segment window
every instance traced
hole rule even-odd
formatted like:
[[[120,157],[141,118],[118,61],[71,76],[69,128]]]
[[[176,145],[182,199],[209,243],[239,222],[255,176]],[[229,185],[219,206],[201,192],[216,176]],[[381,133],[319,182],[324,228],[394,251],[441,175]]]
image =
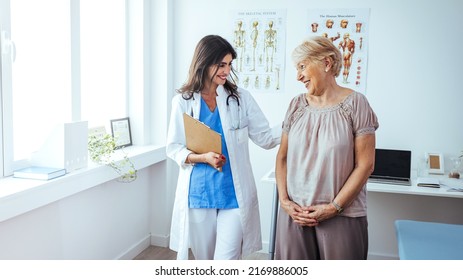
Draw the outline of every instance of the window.
[[[71,105],[69,101],[71,96],[70,53],[70,2],[58,0],[45,0],[41,1],[23,0],[11,0],[11,37],[15,45],[12,64],[12,90],[13,156],[14,161],[25,159],[34,151],[38,149],[57,122],[71,122]]]
[[[90,120],[89,126],[100,124],[109,124],[109,120],[124,117],[126,116],[126,39],[125,4],[125,0],[80,0],[81,5],[80,16],[81,87],[82,105],[81,116],[83,120]],[[110,106],[102,107],[102,104],[109,102]]]
[[[2,51],[1,92],[5,110],[3,114],[3,141],[4,175],[9,175],[14,170],[26,164],[31,154],[39,148],[57,124],[67,122],[85,120],[89,121],[89,126],[109,125],[109,120],[127,116],[126,49],[126,0],[0,0],[2,36]]]

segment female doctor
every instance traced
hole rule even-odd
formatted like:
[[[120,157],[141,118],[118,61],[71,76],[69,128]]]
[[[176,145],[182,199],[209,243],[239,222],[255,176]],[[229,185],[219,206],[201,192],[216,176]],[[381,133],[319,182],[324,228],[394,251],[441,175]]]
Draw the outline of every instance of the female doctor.
[[[280,143],[281,133],[281,126],[270,128],[267,120],[250,93],[238,87],[230,76],[233,72],[232,63],[237,55],[231,44],[220,36],[208,35],[201,39],[196,47],[190,68],[188,78],[172,101],[172,107],[167,139],[167,156],[176,161],[180,168],[173,211],[170,240],[170,248],[178,252],[177,259],[188,259],[188,251],[190,247],[196,260],[205,259],[238,259],[261,249],[262,245],[261,238],[259,213],[256,188],[249,156],[248,138],[261,147],[267,149],[273,148]],[[222,148],[221,154],[210,152],[198,155],[186,147],[183,119],[183,113],[187,113],[221,134]]]

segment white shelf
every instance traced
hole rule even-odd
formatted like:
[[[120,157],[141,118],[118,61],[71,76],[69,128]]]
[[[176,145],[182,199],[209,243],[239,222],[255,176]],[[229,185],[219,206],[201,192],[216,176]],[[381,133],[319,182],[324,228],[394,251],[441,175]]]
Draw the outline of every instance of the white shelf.
[[[89,163],[88,167],[77,170],[60,177],[46,181],[8,177],[0,179],[0,222],[4,221],[11,218],[64,198],[112,180],[118,178],[118,174],[108,166]],[[136,169],[139,170],[162,161],[166,159],[165,146],[131,146],[124,149],[134,164]]]

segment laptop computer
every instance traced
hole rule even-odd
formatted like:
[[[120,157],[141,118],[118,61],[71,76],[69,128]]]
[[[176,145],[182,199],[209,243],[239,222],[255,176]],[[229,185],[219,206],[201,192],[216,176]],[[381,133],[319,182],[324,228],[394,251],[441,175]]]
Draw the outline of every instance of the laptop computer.
[[[376,149],[375,154],[375,165],[373,173],[369,177],[368,182],[382,183],[404,185],[411,186],[411,180],[410,176],[411,170],[411,151],[405,150],[379,149]]]

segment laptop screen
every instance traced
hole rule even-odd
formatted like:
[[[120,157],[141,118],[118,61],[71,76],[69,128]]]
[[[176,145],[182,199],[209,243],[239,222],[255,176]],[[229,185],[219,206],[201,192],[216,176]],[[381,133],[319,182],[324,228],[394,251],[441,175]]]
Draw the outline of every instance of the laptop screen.
[[[370,176],[371,179],[375,179],[387,181],[408,182],[410,181],[411,161],[411,151],[403,150],[380,149],[376,149],[375,154],[375,165],[373,173]]]

